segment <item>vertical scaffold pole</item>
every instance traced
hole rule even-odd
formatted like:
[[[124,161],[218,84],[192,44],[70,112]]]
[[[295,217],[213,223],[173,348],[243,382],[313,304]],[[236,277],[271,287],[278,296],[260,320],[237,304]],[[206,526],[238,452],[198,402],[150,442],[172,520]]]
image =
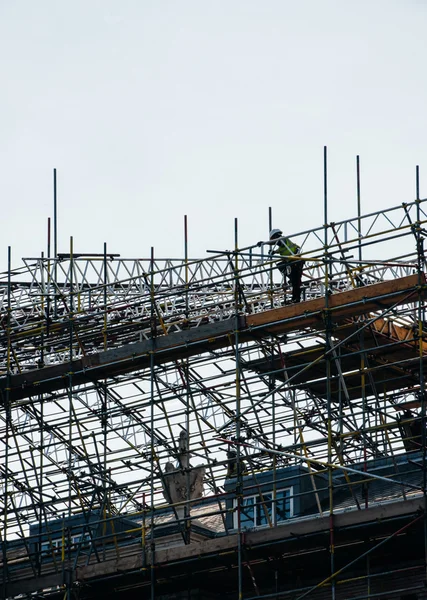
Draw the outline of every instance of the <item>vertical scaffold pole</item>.
[[[107,477],[108,472],[107,465],[107,435],[108,413],[108,402],[107,379],[104,379],[103,388],[101,391],[101,424],[103,436],[103,467],[100,466],[100,471],[103,472],[103,498],[104,514],[103,535],[104,539],[103,544],[103,549],[105,554],[105,537],[107,533],[107,523],[106,519],[110,516],[111,509],[108,505],[108,500]],[[107,293],[108,276],[107,255],[107,243],[104,241],[103,256],[103,302],[104,306],[103,325],[103,339],[104,351],[107,351],[107,302],[108,298]]]
[[[47,307],[46,309],[47,284],[45,278],[44,268],[45,266],[45,260],[44,251],[42,251],[40,261],[40,271],[41,279],[40,283],[42,291],[41,300],[41,315],[40,324],[41,328],[40,335],[40,354],[39,358],[37,362],[39,369],[44,365],[44,359],[45,337],[44,321],[43,317],[46,313]]]
[[[327,148],[328,147],[324,146],[323,161],[323,175],[324,197],[324,244],[326,250],[328,246],[328,205],[327,182]]]
[[[185,318],[188,319],[189,305],[189,297],[188,299],[189,291],[188,287],[189,285],[189,278],[188,255],[188,225],[187,214],[184,217],[184,249],[185,271]]]
[[[273,290],[274,286],[273,281],[273,265],[271,261],[270,260],[269,274],[269,278],[270,298],[270,306],[272,309],[274,305]],[[269,222],[268,237],[269,239],[269,235],[272,230],[272,207],[269,207],[269,216],[268,218]]]
[[[10,397],[9,393],[11,382],[11,246],[8,246],[8,255],[7,262],[8,266],[7,289],[7,354],[6,377],[5,410],[6,415],[5,448],[5,457],[4,498],[4,509],[3,522],[2,543],[3,565],[3,597],[6,598],[8,574],[7,539],[8,521],[8,497],[9,493],[8,488],[9,466],[9,442],[11,426],[11,416]]]
[[[151,530],[150,534],[151,538],[150,549],[151,549],[150,582],[151,600],[155,600],[155,562],[154,519],[154,473],[155,455],[154,432],[154,414],[155,392],[154,359],[155,340],[156,326],[155,322],[154,275],[154,247],[151,247],[150,272],[150,286],[151,308],[151,341],[152,347],[150,355],[150,448],[151,470],[150,476],[151,480],[150,493],[151,517]]]
[[[51,230],[51,220],[49,216],[47,224],[47,289],[46,312],[46,337],[49,338],[50,328],[50,314],[51,292]]]
[[[39,503],[38,545],[39,551],[36,558],[38,574],[40,577],[42,564],[41,563],[42,531],[42,527],[44,512],[43,502],[44,470],[44,454],[45,450],[44,443],[44,429],[41,425],[40,430],[40,454],[39,477]],[[47,262],[46,293],[46,311],[45,315],[46,331],[46,347],[49,342],[51,318],[51,297],[52,289],[55,295],[55,286],[52,287],[51,260],[51,218],[47,218]],[[44,399],[41,393],[38,397],[40,404],[40,422],[44,424]],[[44,358],[43,363],[40,367],[44,367]]]
[[[365,328],[362,326],[359,336],[360,356],[361,390],[362,412],[362,423],[363,445],[363,469],[366,473],[368,469],[367,462],[367,439],[366,432],[369,425],[369,416],[366,389],[366,378],[367,356],[365,350]],[[359,246],[359,259],[361,262],[361,246],[360,193],[360,181],[359,158],[357,155],[357,185],[358,207],[358,224]],[[366,597],[368,600],[371,596],[371,571],[370,554],[366,554]],[[363,486],[365,497],[365,509],[369,508],[369,491],[368,482],[364,482]],[[369,551],[369,540],[367,543]]]
[[[42,508],[43,492],[43,484],[44,446],[43,427],[40,426],[39,434],[40,436],[40,441],[39,445],[40,449],[39,482],[39,486],[38,539],[38,550],[36,553],[35,559],[37,570],[37,575],[41,576],[41,565],[42,529],[43,507]],[[50,305],[50,263],[51,243],[50,239],[51,235],[51,221],[48,217],[47,226],[47,271],[46,282],[43,287],[43,295],[42,304],[44,309],[44,301],[46,297],[46,308],[43,310],[45,318],[45,323],[46,339],[49,335]],[[42,321],[41,342],[40,368],[44,367],[44,350],[46,345]],[[43,395],[39,393],[38,398],[40,405],[40,423],[44,423],[44,410]],[[42,254],[41,268],[42,278],[44,282],[43,272],[44,268],[43,252]]]
[[[189,358],[187,357],[184,362],[184,375],[186,390],[186,402],[185,413],[187,437],[187,450],[186,473],[186,501],[184,511],[184,519],[185,543],[189,544],[191,540],[190,502],[190,465],[189,461],[190,451],[190,392],[189,369]],[[188,233],[187,214],[184,217],[184,254],[185,276],[185,318],[188,319]]]
[[[57,172],[55,167],[53,173],[53,191],[54,213],[53,219],[54,221],[53,233],[54,241],[54,249],[53,247],[54,255],[54,313],[55,319],[57,316],[57,296],[58,292],[57,281],[57,221]]]
[[[363,469],[365,473],[368,469],[367,460],[367,439],[366,432],[369,425],[369,416],[366,389],[366,368],[367,364],[366,360],[365,343],[365,328],[362,327],[359,335],[360,353],[361,392],[362,408],[362,423],[363,445]],[[370,555],[366,554],[366,597],[368,600],[371,596],[371,578],[370,574],[371,570],[370,561]],[[369,491],[368,482],[364,482],[363,486],[365,497],[365,509],[367,509],[369,505]],[[368,540],[367,545],[368,551],[370,542]],[[360,247],[359,248],[359,252],[361,252]]]
[[[357,203],[358,225],[358,260],[361,261],[362,259],[362,240],[361,217],[361,196],[360,173],[360,158],[358,154],[356,157],[356,169],[357,191]]]
[[[242,494],[242,475],[240,436],[241,435],[240,426],[241,397],[240,380],[239,349],[239,276],[238,270],[239,268],[238,253],[238,218],[234,219],[234,259],[235,299],[235,358],[236,368],[235,372],[236,400],[236,446],[237,478],[236,492],[237,504],[238,536],[238,600],[242,600],[243,596],[242,583],[242,543],[241,516]]]
[[[421,421],[422,427],[421,434],[423,478],[422,489],[423,489],[424,509],[423,529],[424,537],[424,557],[425,579],[427,579],[427,478],[426,441],[427,443],[426,428],[426,401],[423,353],[423,333],[425,318],[425,311],[423,295],[423,289],[424,285],[423,276],[424,254],[424,240],[421,226],[420,193],[419,166],[417,164],[416,169],[416,205],[417,213],[416,217],[417,221],[416,228],[417,258],[418,286],[418,331],[419,353],[419,373],[420,389],[421,411]]]
[[[70,529],[71,525],[72,505],[71,494],[72,496],[72,465],[73,455],[72,451],[73,443],[73,346],[74,324],[74,293],[73,289],[74,281],[74,257],[73,238],[71,235],[70,240],[70,263],[69,286],[69,360],[70,364],[69,368],[68,379],[69,393],[68,391],[69,405],[69,412],[68,419],[69,423],[68,440],[68,522],[64,533],[63,548],[68,547],[67,555],[68,561],[68,565],[63,560],[63,569],[65,588],[65,598],[69,599],[71,596],[71,550]],[[65,557],[64,550],[62,556]]]
[[[272,441],[274,448],[276,441],[276,425],[275,396],[276,378],[274,374],[269,374],[269,392],[271,393],[272,413]],[[277,456],[273,454],[273,497],[274,515],[276,515],[277,499]],[[270,296],[270,307],[274,308],[273,291],[273,265],[271,262],[269,270]],[[274,371],[274,338],[271,334],[270,339],[270,346],[271,366],[270,371]],[[269,207],[269,211],[268,238],[272,229],[272,207]],[[277,565],[276,563],[275,574],[275,583],[277,589],[278,581],[278,574]]]
[[[38,576],[41,576],[41,558],[42,536],[43,505],[43,481],[44,459],[44,430],[41,425],[39,433],[40,437],[40,454],[39,477],[39,508],[38,539],[38,553],[36,557],[37,571]],[[44,408],[43,395],[39,394],[38,398],[40,403],[40,422],[44,423]]]
[[[328,237],[328,196],[327,147],[324,145],[323,162],[324,206],[324,252],[325,274],[325,335],[326,343],[325,347],[326,357],[326,386],[327,398],[328,432],[328,477],[330,524],[330,542],[329,546],[330,554],[330,566],[331,576],[335,570],[334,524],[333,505],[333,470],[331,466],[332,462],[332,413],[331,390],[331,320],[329,308],[330,266],[329,246]],[[332,600],[335,600],[335,579],[333,578],[331,582],[331,594]]]
[[[363,328],[360,334],[360,345],[362,351],[360,357],[361,362],[360,366],[361,374],[362,411],[363,450],[364,458],[364,471],[367,471],[367,441],[365,433],[366,429],[369,425],[367,421],[369,418],[367,411],[366,388],[366,354],[364,351],[365,329]],[[360,165],[360,156],[356,155],[356,176],[358,228],[358,251],[359,269],[361,269],[362,253],[362,238],[361,215],[361,188]],[[367,593],[369,598],[370,592],[370,557],[368,554],[367,559]],[[368,484],[365,482],[365,508],[368,508],[369,503],[368,488]],[[359,276],[355,281],[361,281],[361,270],[359,270]]]

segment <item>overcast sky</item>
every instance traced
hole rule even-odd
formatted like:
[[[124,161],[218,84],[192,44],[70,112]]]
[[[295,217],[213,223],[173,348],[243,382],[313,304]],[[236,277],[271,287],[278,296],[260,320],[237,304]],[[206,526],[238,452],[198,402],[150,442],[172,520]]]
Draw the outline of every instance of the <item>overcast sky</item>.
[[[233,246],[234,217],[238,217],[242,247],[268,236],[268,205],[273,207],[274,225],[289,233],[323,224],[322,146],[329,146],[329,220],[345,219],[356,214],[355,156],[360,153],[362,170],[362,203],[364,211],[377,210],[415,199],[415,164],[421,165],[421,196],[427,196],[427,42],[427,1],[405,0],[0,0],[0,187],[2,214],[0,266],[6,267],[7,246],[12,245],[13,265],[18,267],[21,256],[34,256],[46,249],[47,217],[53,215],[52,170],[58,169],[59,251],[68,251],[70,234],[77,252],[102,252],[104,240],[110,251],[129,257],[147,257],[153,245],[157,256],[183,256],[183,214],[189,215],[189,254],[204,257],[206,249],[225,249]]]

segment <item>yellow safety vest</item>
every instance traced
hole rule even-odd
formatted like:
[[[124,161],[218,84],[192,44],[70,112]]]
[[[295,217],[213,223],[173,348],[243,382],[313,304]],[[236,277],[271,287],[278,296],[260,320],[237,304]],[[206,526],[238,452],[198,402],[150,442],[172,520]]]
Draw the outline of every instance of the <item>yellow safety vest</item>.
[[[299,250],[299,247],[293,242],[288,238],[284,238],[278,242],[278,248],[277,252],[282,256],[285,257],[292,256],[298,254]]]

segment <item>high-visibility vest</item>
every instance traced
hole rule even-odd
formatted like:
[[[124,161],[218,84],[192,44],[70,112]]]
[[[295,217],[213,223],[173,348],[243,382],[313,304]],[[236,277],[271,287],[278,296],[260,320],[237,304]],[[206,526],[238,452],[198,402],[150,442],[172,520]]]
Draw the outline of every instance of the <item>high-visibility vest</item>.
[[[278,243],[278,248],[277,252],[284,257],[292,256],[298,254],[299,250],[298,245],[293,242],[288,238],[282,238]]]

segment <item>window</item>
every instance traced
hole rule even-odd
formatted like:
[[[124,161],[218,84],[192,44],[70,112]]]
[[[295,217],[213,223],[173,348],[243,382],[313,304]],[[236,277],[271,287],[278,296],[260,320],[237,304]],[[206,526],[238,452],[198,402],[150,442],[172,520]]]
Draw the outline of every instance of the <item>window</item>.
[[[88,533],[83,533],[85,534],[81,534],[72,536],[71,541],[72,545],[81,543],[82,545],[86,546],[86,543],[90,541],[90,534]]]
[[[271,524],[275,525],[288,519],[292,516],[293,510],[292,511],[291,488],[276,491],[276,501],[273,500],[273,493],[270,492],[259,495],[243,497],[241,504],[240,520],[242,529],[247,528],[269,526]],[[238,519],[237,510],[234,513],[234,528],[238,529]],[[237,508],[237,498],[234,501],[234,507]]]
[[[49,555],[53,553],[58,554],[62,547],[62,538],[57,538],[50,541],[46,541],[41,544],[41,551],[43,555]],[[81,547],[84,548],[88,547],[88,543],[90,540],[90,533],[81,534],[72,536],[70,540],[72,546],[76,546],[81,543]],[[67,538],[65,538],[65,547],[67,547]]]
[[[42,543],[41,546],[41,551],[43,555],[48,555],[54,553],[59,549],[60,549],[62,544],[62,540],[60,539],[52,539],[51,541],[47,541]]]

